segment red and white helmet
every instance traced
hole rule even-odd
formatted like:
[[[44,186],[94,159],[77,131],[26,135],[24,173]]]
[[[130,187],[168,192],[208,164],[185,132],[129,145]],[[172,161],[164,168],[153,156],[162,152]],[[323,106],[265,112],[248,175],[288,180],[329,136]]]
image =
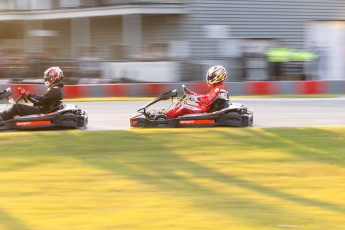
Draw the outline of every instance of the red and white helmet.
[[[63,74],[62,70],[58,67],[50,67],[44,72],[44,76],[45,84],[48,88],[52,86],[52,85],[57,83],[63,80]]]
[[[207,83],[209,86],[223,81],[227,78],[227,74],[225,68],[223,66],[217,65],[218,66],[213,66],[207,71],[206,78]]]

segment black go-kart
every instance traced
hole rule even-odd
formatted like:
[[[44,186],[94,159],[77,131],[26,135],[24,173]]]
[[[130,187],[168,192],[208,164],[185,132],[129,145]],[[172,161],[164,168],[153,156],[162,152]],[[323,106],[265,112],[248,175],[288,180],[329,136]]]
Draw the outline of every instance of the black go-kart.
[[[239,103],[229,103],[227,102],[225,106],[219,108],[218,110],[195,114],[189,114],[177,117],[178,118],[168,119],[164,112],[168,110],[162,110],[148,109],[153,105],[161,101],[170,100],[172,101],[171,105],[177,100],[175,106],[179,106],[182,103],[188,103],[187,101],[188,95],[185,87],[183,84],[184,94],[181,98],[177,98],[177,89],[172,90],[164,93],[155,99],[151,101],[138,110],[134,115],[130,116],[130,126],[133,127],[210,127],[217,126],[240,127],[253,126],[253,110],[248,108],[244,105]]]
[[[52,129],[75,128],[81,128],[85,127],[88,123],[88,113],[77,106],[73,104],[64,104],[58,107],[49,113],[45,114],[38,114],[32,115],[18,116],[13,119],[5,121],[0,121],[0,130],[33,130]],[[11,99],[12,91],[10,87],[0,93],[0,100],[7,99],[9,104],[18,103],[22,100],[27,101],[25,97],[21,96],[16,100]]]

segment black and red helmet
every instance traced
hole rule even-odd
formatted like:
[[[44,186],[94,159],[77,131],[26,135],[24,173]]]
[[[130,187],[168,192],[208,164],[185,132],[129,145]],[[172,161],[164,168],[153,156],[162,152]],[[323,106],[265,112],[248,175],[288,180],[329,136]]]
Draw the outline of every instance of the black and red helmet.
[[[62,70],[58,67],[49,67],[44,73],[44,78],[45,84],[48,88],[52,86],[54,84],[61,82],[63,79],[63,74]]]

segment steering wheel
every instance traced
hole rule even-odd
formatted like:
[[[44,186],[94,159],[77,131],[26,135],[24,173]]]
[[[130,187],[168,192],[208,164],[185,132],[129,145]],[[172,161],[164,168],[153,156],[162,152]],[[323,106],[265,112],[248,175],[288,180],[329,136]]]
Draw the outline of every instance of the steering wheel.
[[[181,105],[183,102],[186,103],[186,100],[188,96],[188,89],[184,86],[186,85],[182,85],[184,95],[183,93],[183,95],[178,101],[176,105],[177,106]]]
[[[182,86],[184,94],[187,94],[188,96],[188,91],[189,91],[184,84]]]
[[[26,104],[28,102],[26,96],[22,95],[20,95],[16,100],[15,102],[16,104],[20,102],[18,101],[24,100]]]

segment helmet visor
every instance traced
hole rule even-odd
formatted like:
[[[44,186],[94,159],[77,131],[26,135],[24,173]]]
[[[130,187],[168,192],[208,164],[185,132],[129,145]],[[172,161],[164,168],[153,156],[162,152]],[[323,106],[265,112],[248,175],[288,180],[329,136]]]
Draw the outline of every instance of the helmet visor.
[[[216,76],[217,75],[213,73],[211,74],[206,74],[206,81],[208,82],[212,82]]]

